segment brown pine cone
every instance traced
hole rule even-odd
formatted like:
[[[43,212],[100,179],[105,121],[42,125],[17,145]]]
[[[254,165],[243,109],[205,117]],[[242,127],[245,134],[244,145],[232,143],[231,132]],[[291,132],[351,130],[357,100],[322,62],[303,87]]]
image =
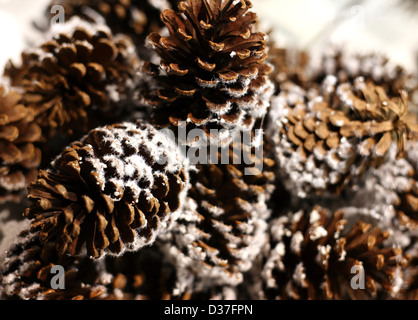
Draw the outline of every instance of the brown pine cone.
[[[159,246],[155,244],[149,247],[145,247],[137,252],[127,252],[123,255],[115,258],[111,257],[107,258],[105,262],[107,271],[114,277],[111,284],[113,297],[119,300],[158,300],[177,299],[172,294],[175,281],[175,270],[174,266],[164,261],[164,256]]]
[[[186,300],[235,299],[234,288],[219,286],[211,286],[199,291],[186,292],[180,296],[173,295],[176,278],[176,267],[166,261],[162,250],[158,243],[137,252],[126,252],[123,256],[91,260],[86,255],[72,256],[66,254],[62,255],[57,251],[53,243],[42,244],[39,240],[39,230],[33,232],[25,230],[18,235],[0,264],[0,300],[168,300]],[[63,280],[64,288],[52,289],[52,283],[56,284],[55,271],[51,272],[53,266],[62,266],[64,270]]]
[[[407,235],[408,231],[418,231],[418,178],[417,167],[406,158],[400,159],[390,159],[382,166],[376,170],[372,170],[372,174],[367,177],[369,179],[374,179],[374,182],[382,191],[384,199],[381,203],[386,203],[392,207],[397,217],[397,221],[402,227],[402,232]],[[408,149],[414,146],[418,148],[418,144],[408,144]]]
[[[38,145],[42,137],[42,133],[41,129],[34,121],[34,111],[20,103],[22,96],[14,89],[4,85],[0,85],[0,203],[11,200],[16,201],[20,200],[29,182],[36,180],[37,168],[41,161],[41,152]]]
[[[223,157],[220,151],[217,155],[218,164],[198,165],[196,172],[191,172],[191,187],[188,194],[187,206],[180,214],[166,239],[167,245],[167,256],[172,257],[175,265],[179,266],[177,280],[177,295],[193,288],[206,288],[213,284],[234,286],[242,281],[242,273],[250,268],[253,260],[265,242],[267,223],[270,211],[266,204],[274,189],[274,176],[273,171],[274,161],[266,157],[262,159],[252,153],[251,156],[257,166],[246,165],[241,155],[236,153],[229,147],[229,158]],[[249,150],[243,149],[243,154],[249,155]],[[222,160],[229,159],[226,165]],[[245,169],[252,171],[250,175]],[[258,167],[261,163],[263,168]]]
[[[322,207],[316,206],[310,211],[301,210],[296,213],[276,219],[271,224],[271,249],[267,255],[262,274],[266,299],[359,299],[384,298],[398,292],[400,281],[402,281],[402,269],[407,264],[407,259],[403,256],[402,249],[395,247],[386,247],[383,242],[389,237],[388,233],[361,221],[350,227],[345,219],[343,210],[332,213]],[[364,288],[352,288],[353,277],[358,276],[358,267],[362,267],[364,271]],[[355,284],[362,285],[362,278],[353,280]]]
[[[407,253],[409,260],[408,266],[405,272],[405,284],[403,289],[399,296],[403,300],[418,300],[418,249],[417,242],[415,242],[415,246],[410,249]]]
[[[132,105],[136,80],[136,71],[139,61],[132,43],[126,36],[113,36],[107,27],[88,23],[75,18],[57,29],[57,33],[52,35],[51,39],[43,44],[37,49],[29,49],[22,54],[22,64],[19,68],[10,63],[5,70],[5,75],[9,77],[13,84],[21,88],[24,93],[21,103],[33,109],[35,113],[36,120],[42,127],[49,138],[55,135],[57,130],[69,134],[76,132],[83,134],[95,127],[112,122]]]
[[[327,76],[332,75],[338,79],[339,83],[343,83],[347,82],[352,83],[358,77],[364,77],[366,81],[370,80],[377,85],[382,87],[389,96],[397,96],[402,89],[406,91],[412,100],[416,101],[418,92],[418,79],[401,66],[393,64],[388,58],[383,55],[374,53],[372,54],[351,54],[343,53],[343,51],[334,49],[327,52],[321,57],[321,62],[312,61],[313,67],[310,81],[305,83],[306,87],[321,83]]]
[[[156,86],[143,94],[147,103],[155,108],[154,123],[159,126],[178,126],[184,121],[190,129],[197,127],[202,128],[210,138],[210,129],[218,130],[226,129],[228,134],[222,142],[229,143],[234,130],[247,130],[253,127],[255,119],[262,118],[266,113],[273,88],[268,76],[271,71],[271,66],[264,62],[267,58],[266,41],[267,35],[254,31],[257,16],[248,10],[253,6],[249,0],[234,1],[218,0],[189,0],[180,2],[178,11],[166,10],[162,12],[162,19],[169,31],[169,37],[164,37],[154,32],[148,38],[149,46],[157,52],[161,58],[159,66],[146,61],[143,68],[144,72],[152,76]]]
[[[39,240],[39,231],[32,232],[25,230],[19,234],[10,248],[8,248],[7,253],[2,264],[2,272],[0,275],[0,298],[10,300],[33,300],[37,299],[44,300],[77,300],[86,299],[91,300],[102,299],[108,295],[108,290],[106,287],[105,276],[101,273],[105,271],[101,262],[92,261],[85,256],[74,257],[67,255],[59,255],[52,243],[44,245]],[[51,284],[56,272],[50,272],[54,266],[62,266],[64,269],[64,289],[53,289]]]
[[[160,19],[160,14],[164,9],[173,8],[177,5],[178,0],[85,0],[53,0],[47,8],[48,12],[47,15],[51,17],[57,13],[50,13],[51,8],[56,5],[60,5],[64,8],[66,20],[76,16],[80,17],[88,21],[92,22],[97,19],[92,11],[93,10],[103,17],[106,23],[114,34],[125,34],[131,36],[138,47],[142,47],[145,37],[151,32],[157,32],[164,26]]]
[[[177,212],[182,210],[183,200],[187,191],[187,165],[174,142],[151,126],[142,122],[111,125],[93,130],[79,142],[75,142],[57,157],[48,171],[41,170],[36,181],[29,186],[29,198],[32,202],[31,207],[26,210],[25,215],[32,220],[32,227],[41,227],[40,240],[44,242],[54,241],[60,253],[67,252],[74,255],[79,253],[86,244],[87,254],[93,258],[101,257],[106,253],[118,255],[126,250],[134,251],[153,242],[160,231],[166,229]]]
[[[363,78],[357,78],[353,84],[345,83],[339,85],[334,76],[330,76],[325,79],[319,96],[311,97],[301,88],[290,83],[282,85],[282,91],[272,102],[271,119],[268,130],[273,137],[278,164],[289,188],[300,197],[307,197],[325,193],[338,194],[356,178],[361,178],[366,171],[379,166],[384,162],[388,150],[392,143],[396,143],[399,157],[404,156],[406,143],[410,139],[416,139],[418,128],[416,120],[408,111],[408,96],[404,91],[400,97],[388,96],[382,88],[370,82],[364,82]]]
[[[130,252],[116,258],[109,257],[101,260],[91,260],[85,255],[73,256],[59,254],[52,243],[42,244],[39,240],[39,231],[30,232],[26,230],[19,234],[16,240],[8,250],[2,266],[2,272],[0,276],[0,299],[47,300],[155,300],[171,298],[169,291],[175,280],[168,279],[173,267],[164,263],[162,255],[158,248],[153,246],[134,253]],[[62,266],[64,270],[64,288],[53,289],[50,282],[56,273],[50,270],[55,266]]]
[[[280,47],[273,43],[269,47],[269,57],[268,61],[274,66],[274,70],[271,74],[271,78],[276,86],[276,91],[279,92],[281,84],[289,81],[303,87],[308,82],[309,76],[308,68],[309,62],[309,55],[307,51],[291,48]]]
[[[173,264],[166,259],[163,245],[157,240],[152,246],[144,248],[137,252],[127,252],[123,255],[115,258],[109,257],[105,259],[106,270],[113,278],[111,284],[111,299],[124,300],[205,300],[214,299],[218,297],[226,297],[234,289],[210,285],[198,291],[196,287],[193,287],[188,291],[178,294],[175,287],[177,280],[177,272],[184,272],[184,270],[178,271],[182,266]]]

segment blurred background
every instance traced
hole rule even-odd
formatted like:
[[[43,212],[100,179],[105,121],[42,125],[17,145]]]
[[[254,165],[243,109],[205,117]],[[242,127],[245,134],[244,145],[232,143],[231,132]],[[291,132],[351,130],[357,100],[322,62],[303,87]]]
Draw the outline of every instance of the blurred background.
[[[394,62],[412,71],[417,72],[418,66],[418,0],[341,0],[337,1],[327,0],[253,0],[254,9],[258,14],[261,28],[265,31],[272,31],[271,36],[280,46],[290,46],[309,50],[314,57],[333,44],[343,45],[345,51],[380,52],[385,54]],[[0,37],[1,41],[0,60],[0,69],[8,59],[18,59],[21,51],[41,36],[32,23],[40,19],[50,0],[0,0]]]

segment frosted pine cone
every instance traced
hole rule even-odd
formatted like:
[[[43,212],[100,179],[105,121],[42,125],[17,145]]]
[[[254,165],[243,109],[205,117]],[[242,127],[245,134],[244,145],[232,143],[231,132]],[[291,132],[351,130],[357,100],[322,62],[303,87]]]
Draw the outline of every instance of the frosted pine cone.
[[[37,174],[37,168],[41,161],[41,152],[37,144],[42,140],[42,133],[41,129],[34,121],[34,113],[32,109],[26,107],[20,103],[22,96],[14,89],[0,84],[0,203],[10,200],[19,200],[28,183],[34,180]]]
[[[404,300],[406,299],[411,300],[418,300],[418,246],[416,241],[415,243],[407,252],[409,260],[408,267],[405,272],[405,286],[400,294],[400,298]]]
[[[170,279],[170,274],[174,274],[172,266],[164,263],[161,253],[157,247],[145,248],[139,252],[125,253],[122,257],[92,260],[85,255],[73,256],[59,254],[53,243],[42,244],[39,240],[39,231],[30,232],[26,230],[20,233],[13,244],[8,250],[1,269],[0,282],[1,286],[0,293],[1,299],[46,300],[135,300],[164,299],[170,298],[171,287],[174,283],[174,279]],[[56,273],[50,270],[55,266],[62,266],[65,272],[64,277],[64,288],[51,288],[51,281]]]
[[[382,191],[380,203],[385,203],[391,206],[395,212],[397,217],[397,222],[403,226],[403,232],[406,236],[408,230],[418,232],[418,176],[416,164],[406,158],[397,159],[392,155],[384,165],[377,169],[371,171],[371,175],[368,176],[368,179],[374,179],[376,184]],[[418,146],[415,142],[414,144],[408,144],[408,148],[414,147]]]
[[[243,161],[238,165],[236,161],[242,155],[234,154],[232,146],[229,150],[229,164],[219,164],[197,165],[197,172],[191,172],[191,188],[188,194],[187,205],[174,224],[170,234],[165,238],[167,242],[167,255],[172,257],[178,267],[178,281],[177,290],[181,293],[191,289],[200,290],[214,284],[223,285],[236,285],[242,281],[242,273],[250,268],[253,260],[263,246],[266,239],[266,219],[270,216],[270,211],[266,204],[274,189],[273,161],[267,158],[261,159],[252,154],[255,162],[263,161],[263,171],[258,166],[247,168]],[[221,153],[217,153],[217,160],[221,163]],[[245,169],[251,169],[252,175],[246,174]],[[243,154],[250,151],[244,149]]]
[[[271,299],[356,299],[382,298],[398,292],[402,279],[402,272],[407,262],[400,248],[394,247],[385,247],[383,242],[389,237],[389,233],[360,221],[350,228],[346,227],[343,210],[333,213],[316,205],[310,212],[301,210],[296,213],[274,220],[271,225],[271,250],[267,256],[262,275],[264,281],[266,298]],[[364,271],[364,290],[355,290],[351,285],[351,280],[358,272],[351,272],[354,266],[362,267]],[[357,284],[362,284],[360,279]]]
[[[142,48],[145,37],[151,32],[157,32],[164,26],[160,19],[160,15],[163,10],[173,7],[177,4],[178,0],[107,0],[103,1],[97,0],[53,0],[48,7],[48,16],[51,8],[56,5],[60,5],[64,7],[66,19],[77,16],[92,22],[96,18],[95,13],[101,15],[114,34],[125,34],[131,36],[138,48]]]
[[[175,295],[175,286],[177,279],[177,269],[182,267],[173,264],[167,261],[164,250],[158,240],[152,246],[144,248],[137,252],[128,252],[121,256],[114,259],[110,257],[105,260],[107,272],[113,276],[111,285],[112,299],[127,300],[178,300],[215,299],[219,297],[235,297],[232,288],[228,288],[213,286],[209,286],[202,289],[202,291],[196,291],[194,287],[189,291],[183,293],[179,295]]]
[[[91,260],[87,255],[71,256],[66,254],[62,255],[57,251],[53,243],[42,244],[39,240],[39,231],[30,232],[24,229],[16,238],[4,257],[0,266],[0,299],[7,300],[125,300],[152,300],[183,299],[181,300],[235,299],[236,295],[233,288],[220,286],[210,286],[199,292],[195,291],[187,292],[180,296],[174,296],[173,291],[176,280],[176,267],[165,260],[163,252],[157,242],[149,247],[145,247],[137,252],[126,252],[123,256]],[[53,278],[57,273],[51,269],[61,265],[64,269],[64,288],[52,288],[50,283],[57,283]]]
[[[268,108],[273,86],[268,76],[271,71],[270,65],[264,62],[267,58],[266,43],[266,35],[260,32],[254,32],[256,15],[248,10],[253,6],[249,0],[236,1],[212,0],[190,0],[179,2],[178,11],[164,10],[161,18],[171,33],[167,38],[153,32],[148,38],[149,45],[154,48],[161,58],[160,64],[145,63],[144,70],[147,74],[152,75],[156,83],[154,89],[144,93],[146,102],[155,108],[154,121],[157,126],[177,126],[182,122],[187,122],[188,128],[201,127],[209,137],[211,129],[226,129],[229,134],[222,142],[228,143],[232,135],[230,131],[252,129],[255,120],[264,116]]]
[[[18,235],[12,247],[8,248],[7,253],[2,262],[0,280],[1,287],[0,294],[0,299],[25,300],[32,300],[36,299],[45,300],[66,300],[71,299],[75,300],[86,299],[91,300],[102,299],[108,295],[106,278],[102,262],[92,261],[85,256],[73,257],[66,255],[59,255],[52,243],[44,245],[38,239],[39,231],[30,232],[26,230]],[[58,288],[54,290],[51,286],[51,281],[56,273],[50,270],[55,266],[62,266],[64,269],[64,289]]]
[[[404,91],[401,96],[393,97],[387,96],[382,88],[359,78],[352,84],[347,83],[339,84],[333,76],[325,78],[319,97],[310,97],[302,88],[289,83],[282,85],[282,92],[273,100],[269,128],[275,144],[278,163],[290,189],[301,198],[325,193],[338,194],[356,178],[361,178],[368,169],[382,165],[392,143],[396,143],[398,156],[404,156],[407,140],[417,137],[418,127],[415,119],[408,111],[408,96]]]
[[[333,75],[338,79],[339,83],[352,82],[359,77],[364,77],[366,81],[370,80],[377,85],[382,87],[389,96],[397,96],[401,90],[405,90],[413,101],[417,102],[418,96],[418,79],[408,72],[402,66],[394,65],[386,56],[379,54],[348,54],[336,49],[326,52],[321,58],[320,64],[313,60],[313,68],[310,82],[320,83],[329,75]],[[308,82],[304,85],[309,86],[313,84]]]
[[[22,66],[16,67],[11,63],[6,67],[5,74],[10,77],[13,84],[21,88],[25,93],[22,97],[22,103],[34,110],[37,122],[41,125],[47,135],[51,137],[59,130],[67,133],[80,132],[84,134],[90,129],[113,121],[123,112],[127,112],[127,108],[134,104],[133,99],[136,80],[136,71],[139,61],[132,43],[126,36],[113,36],[107,27],[95,24],[90,24],[75,18],[63,25],[57,25],[50,40],[44,43],[37,49],[29,49],[22,54]]]
[[[26,211],[26,216],[32,220],[32,227],[41,227],[40,238],[42,242],[54,241],[60,253],[78,254],[85,244],[89,256],[96,258],[102,256],[106,253],[119,254],[126,250],[134,251],[153,242],[160,231],[166,229],[178,212],[182,210],[184,196],[187,191],[187,164],[172,141],[149,125],[138,123],[125,123],[94,129],[79,142],[75,142],[53,161],[51,170],[40,171],[37,181],[29,186],[29,198],[33,203]]]

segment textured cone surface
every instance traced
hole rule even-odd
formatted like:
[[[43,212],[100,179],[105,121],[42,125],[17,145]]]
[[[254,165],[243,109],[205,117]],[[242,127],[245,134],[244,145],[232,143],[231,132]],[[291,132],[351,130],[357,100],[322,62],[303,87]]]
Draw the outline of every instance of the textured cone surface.
[[[404,156],[406,144],[409,139],[416,139],[417,125],[415,118],[408,111],[407,93],[394,97],[388,97],[382,88],[359,77],[353,84],[345,83],[339,85],[334,76],[329,76],[323,82],[320,95],[312,97],[301,88],[290,83],[282,85],[282,92],[273,100],[269,128],[276,147],[276,154],[280,169],[288,183],[289,188],[298,196],[305,197],[327,193],[339,193],[356,178],[361,178],[368,169],[382,165],[392,143],[397,144],[398,156]]]
[[[217,286],[208,287],[201,291],[189,291],[180,296],[173,295],[176,276],[176,267],[165,261],[164,254],[158,244],[144,248],[137,252],[127,252],[119,257],[108,257],[98,260],[91,260],[86,255],[72,256],[60,254],[52,243],[44,244],[39,240],[39,231],[24,231],[19,234],[8,251],[1,265],[2,271],[0,275],[0,298],[4,300],[165,300],[169,299],[174,300],[180,299],[184,300],[235,299],[233,288]],[[51,281],[56,273],[50,270],[61,265],[64,269],[65,288],[51,288]]]
[[[418,256],[417,247],[411,250],[409,257],[409,261],[408,266],[406,270],[405,282],[406,284],[401,292],[400,296],[402,300],[418,300]]]
[[[396,157],[393,156],[381,167],[371,172],[376,181],[376,184],[384,191],[386,204],[387,203],[392,206],[396,213],[396,220],[403,226],[402,231],[404,234],[408,234],[408,230],[413,232],[418,230],[418,176],[416,164],[408,158],[394,159]],[[415,152],[418,151],[418,143],[408,144],[408,152],[415,148]]]
[[[308,73],[309,56],[308,52],[294,49],[279,47],[274,43],[270,45],[268,61],[274,66],[274,70],[270,76],[276,86],[276,91],[280,91],[280,86],[281,84],[289,81],[303,87],[309,80]]]
[[[402,269],[406,261],[400,248],[384,246],[383,242],[390,234],[361,221],[351,227],[347,227],[343,211],[338,211],[332,214],[323,208],[317,206],[309,211],[300,211],[292,215],[279,218],[273,221],[271,225],[271,249],[267,255],[262,274],[264,285],[265,294],[268,299],[357,299],[386,298],[396,291],[395,285],[398,278],[398,271]],[[351,280],[356,273],[352,273],[352,267],[364,267],[364,290],[355,290],[351,285]],[[356,284],[362,284],[359,279]]]
[[[115,118],[123,112],[127,112],[127,107],[134,104],[132,100],[136,75],[136,67],[139,62],[132,43],[129,39],[123,36],[112,36],[107,27],[93,24],[89,24],[78,19],[72,19],[51,36],[50,40],[44,43],[37,49],[29,49],[22,54],[22,65],[17,67],[10,63],[6,68],[5,73],[11,80],[14,85],[21,87],[24,92],[22,103],[34,109],[36,120],[48,135],[52,136],[59,130],[65,133],[81,132],[82,135],[92,128],[115,121]]]
[[[145,62],[144,69],[145,73],[152,75],[155,81],[155,88],[144,93],[146,102],[155,107],[155,124],[162,126],[177,125],[185,120],[190,128],[201,127],[210,135],[210,129],[251,129],[255,119],[263,117],[266,113],[273,86],[267,75],[272,71],[270,65],[264,62],[267,58],[266,45],[266,34],[253,31],[257,16],[249,10],[252,5],[249,0],[235,1],[209,0],[189,0],[179,3],[178,11],[168,10],[163,11],[162,19],[171,34],[166,38],[154,33],[147,38],[148,43],[161,57],[160,65]]]
[[[34,121],[34,113],[32,109],[26,107],[20,103],[22,96],[15,90],[6,86],[0,85],[0,203],[10,200],[18,201],[22,198],[22,194],[29,182],[31,182],[36,179],[37,169],[41,161],[41,152],[38,145],[42,138],[42,133],[41,129]]]
[[[329,75],[334,75],[340,83],[352,82],[358,77],[363,77],[367,80],[371,80],[377,85],[381,86],[389,96],[397,96],[401,90],[406,90],[410,97],[416,103],[418,96],[418,79],[402,67],[394,64],[385,56],[378,54],[347,54],[337,50],[332,50],[323,55],[321,63],[313,67],[314,71],[312,73],[309,81],[305,82],[306,87],[320,83]]]
[[[132,37],[138,46],[143,43],[146,36],[153,31],[159,31],[163,25],[160,19],[160,15],[163,10],[174,6],[179,2],[176,0],[109,0],[102,1],[98,0],[53,0],[48,8],[48,14],[49,9],[55,5],[60,5],[64,8],[66,19],[77,16],[90,21],[94,20],[95,16],[90,10],[93,10],[102,16],[105,20],[107,24],[114,34],[126,34]]]
[[[199,291],[193,287],[188,291],[181,294],[176,294],[175,286],[177,279],[177,268],[182,268],[167,261],[165,255],[164,251],[159,242],[157,241],[150,247],[146,247],[137,252],[128,252],[119,257],[106,259],[106,269],[113,277],[111,285],[113,295],[116,299],[123,300],[190,300],[203,299],[207,300],[213,298],[226,295],[224,287],[210,286]]]
[[[100,280],[102,269],[94,261],[85,256],[77,257],[73,257],[59,254],[52,243],[45,245],[39,241],[39,232],[22,231],[17,237],[12,247],[8,250],[2,265],[2,273],[0,277],[1,288],[0,297],[3,299],[10,299],[14,300],[19,299],[28,300],[41,299],[41,300],[100,299],[107,295],[107,290],[104,283]],[[50,286],[56,271],[52,273],[52,268],[57,266],[62,266],[65,272],[64,277],[64,289],[60,288],[54,289]]]
[[[171,241],[167,245],[167,255],[175,257],[177,265],[184,265],[188,271],[194,275],[204,288],[206,281],[223,285],[228,284],[235,285],[242,280],[242,273],[250,268],[253,259],[258,253],[265,240],[267,226],[265,221],[271,213],[266,204],[274,189],[273,161],[267,158],[262,159],[257,155],[251,154],[256,166],[234,163],[242,154],[233,153],[232,146],[229,150],[229,164],[218,164],[198,165],[197,172],[191,173],[191,182],[192,186],[188,194],[188,204],[179,217],[171,230]],[[218,163],[225,159],[219,152],[217,158]],[[180,287],[188,282],[186,278],[183,282],[179,274]],[[249,149],[242,153],[249,155]],[[252,171],[250,175],[244,170]]]
[[[149,125],[140,123],[125,123],[94,129],[79,142],[74,143],[55,159],[50,170],[40,171],[37,181],[29,186],[29,198],[33,203],[26,211],[26,216],[32,220],[33,227],[41,226],[40,238],[42,242],[55,241],[59,251],[77,255],[85,243],[89,257],[98,257],[106,253],[120,254],[125,250],[136,250],[153,242],[159,230],[166,228],[171,222],[174,212],[181,209],[183,196],[186,191],[187,169],[175,143]]]

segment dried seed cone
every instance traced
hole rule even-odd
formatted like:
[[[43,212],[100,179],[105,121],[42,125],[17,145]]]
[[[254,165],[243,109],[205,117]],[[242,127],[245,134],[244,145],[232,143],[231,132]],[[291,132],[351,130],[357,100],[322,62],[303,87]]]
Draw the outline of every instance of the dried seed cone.
[[[91,260],[87,255],[71,256],[66,254],[62,255],[57,251],[53,243],[42,244],[39,239],[39,230],[32,231],[24,230],[16,238],[4,257],[0,266],[0,299],[5,300],[155,300],[180,299],[185,300],[236,299],[234,288],[219,286],[208,287],[201,291],[193,291],[187,292],[180,296],[173,295],[176,278],[176,266],[167,262],[161,247],[158,243],[137,252],[126,252],[123,256]],[[52,288],[51,283],[58,284],[55,277],[58,266],[64,267],[64,288]]]
[[[404,91],[401,96],[393,97],[388,96],[381,87],[359,78],[352,84],[347,83],[339,84],[332,75],[324,79],[320,96],[312,97],[301,88],[290,83],[282,85],[282,92],[273,100],[269,130],[273,138],[278,164],[290,190],[300,197],[305,197],[328,194],[339,194],[348,185],[352,184],[355,178],[363,178],[365,172],[384,163],[390,146],[396,144],[399,158],[404,156],[407,140],[416,139],[418,126],[415,118],[407,111],[408,97]]]
[[[155,244],[149,247],[145,247],[141,250],[137,252],[127,252],[122,256],[114,258],[110,257],[105,260],[106,269],[113,277],[111,284],[112,292],[115,298],[119,300],[158,300],[177,299],[172,294],[175,281],[175,266],[169,263],[164,260],[164,255],[159,245]]]
[[[400,298],[403,300],[418,300],[418,255],[416,241],[415,244],[415,248],[413,247],[408,254],[409,257],[408,266],[405,272],[405,284],[406,284],[400,294]]]
[[[347,222],[344,218],[344,211],[339,211],[332,213],[321,207],[317,206],[308,211],[301,210],[296,213],[276,219],[271,224],[271,249],[266,259],[262,273],[265,294],[268,299],[363,299],[386,298],[392,294],[396,294],[402,281],[402,271],[407,262],[400,248],[394,247],[386,247],[383,242],[389,237],[389,233],[361,221],[350,227],[346,226]],[[359,274],[357,267],[362,267],[364,271],[364,290],[352,288],[352,282],[361,285],[362,279],[352,281],[353,277]]]
[[[42,44],[38,49],[29,49],[22,54],[22,64],[19,68],[10,63],[6,68],[5,73],[11,80],[13,84],[20,87],[25,93],[22,97],[22,103],[34,110],[37,123],[41,125],[48,137],[52,137],[58,131],[68,133],[80,132],[84,135],[89,129],[114,121],[123,112],[127,112],[129,106],[134,105],[133,99],[136,80],[136,67],[139,62],[133,44],[126,36],[113,36],[107,27],[96,24],[90,24],[74,18],[63,26],[59,25],[54,30],[51,39]]]
[[[184,196],[187,191],[187,165],[173,141],[149,125],[139,122],[112,125],[93,130],[79,142],[75,142],[57,157],[48,171],[41,170],[38,176],[38,180],[29,186],[29,198],[33,203],[26,211],[26,216],[32,220],[32,226],[41,228],[40,238],[42,242],[55,242],[59,252],[67,252],[73,255],[78,254],[85,244],[89,256],[96,258],[108,253],[117,255],[127,250],[134,251],[152,243],[159,232],[166,229],[178,211],[182,210]]]
[[[184,210],[174,224],[167,242],[167,256],[172,257],[178,267],[178,278],[177,292],[181,293],[190,289],[199,290],[215,285],[236,285],[242,281],[242,273],[249,269],[255,256],[259,253],[261,247],[265,241],[267,225],[266,221],[270,214],[270,209],[265,205],[274,189],[274,176],[273,171],[274,161],[266,157],[262,159],[259,154],[251,154],[251,159],[255,166],[245,164],[242,157],[243,153],[249,156],[250,150],[244,149],[242,154],[234,153],[232,147],[229,150],[229,157],[225,158],[220,152],[215,156],[219,164],[197,165],[197,172],[191,172],[191,187],[188,194],[188,203]],[[227,163],[221,162],[229,158]],[[238,158],[242,161],[238,165]],[[192,283],[187,283],[194,279]]]
[[[345,53],[341,50],[332,49],[329,52],[325,52],[321,58],[320,63],[312,62],[313,66],[309,81],[305,82],[305,86],[311,86],[322,82],[327,76],[332,75],[336,77],[340,83],[352,82],[360,76],[372,81],[377,85],[381,86],[389,96],[397,96],[401,90],[405,90],[415,102],[418,97],[418,79],[401,66],[393,64],[388,58],[380,54],[353,54]]]
[[[160,15],[163,10],[176,6],[177,0],[107,0],[103,1],[95,0],[53,0],[48,7],[48,14],[52,6],[59,5],[64,8],[66,19],[76,16],[81,17],[87,21],[91,21],[95,19],[95,15],[92,10],[101,15],[114,34],[120,33],[130,35],[135,41],[137,45],[143,42],[146,36],[153,31],[159,31],[163,25],[160,19]]]
[[[274,69],[270,76],[276,87],[276,91],[280,91],[280,84],[290,81],[298,85],[303,86],[307,84],[310,80],[309,76],[308,67],[310,58],[308,52],[306,51],[295,48],[286,48],[278,46],[274,43],[272,43],[269,48],[269,56],[268,60],[274,67]]]
[[[372,171],[368,178],[374,179],[375,183],[382,191],[384,199],[379,203],[386,203],[392,207],[396,215],[396,219],[395,223],[400,224],[401,228],[403,234],[407,235],[409,231],[414,232],[418,232],[418,176],[416,164],[408,158],[396,159],[392,154],[390,159],[378,169]],[[418,147],[417,142],[408,144],[408,149]],[[374,189],[372,192],[376,192]]]
[[[90,260],[85,256],[75,257],[59,254],[52,243],[44,245],[39,240],[39,231],[32,232],[25,230],[18,235],[13,244],[8,250],[2,262],[2,272],[0,276],[0,299],[23,300],[77,300],[86,299],[91,300],[102,299],[109,295],[103,273],[103,266],[95,261]],[[56,273],[55,268],[61,265],[64,269],[64,288],[59,288],[53,289],[50,283],[59,284],[52,279]]]
[[[20,103],[22,97],[20,93],[14,89],[4,85],[0,85],[0,203],[11,200],[17,201],[21,199],[28,183],[36,179],[37,172],[37,168],[41,160],[41,153],[37,143],[41,142],[42,134],[41,128],[34,122],[34,113],[32,109],[26,107]]]
[[[249,0],[236,1],[228,0],[190,0],[179,2],[178,11],[165,10],[160,17],[169,30],[169,37],[164,37],[153,32],[147,39],[149,44],[161,57],[159,66],[146,61],[143,70],[155,79],[155,88],[144,93],[146,102],[155,108],[154,123],[160,126],[177,126],[182,122],[187,122],[188,128],[201,127],[210,137],[210,129],[223,129],[229,131],[251,129],[256,119],[263,117],[266,113],[273,86],[268,76],[272,69],[265,61],[267,57],[266,44],[266,35],[260,32],[254,32],[256,15],[248,10],[253,6]],[[228,143],[232,135],[228,135],[224,142]]]
[[[196,291],[197,288],[192,288],[188,291],[176,296],[175,286],[177,279],[177,269],[182,267],[173,264],[167,260],[164,250],[164,246],[157,240],[152,246],[144,248],[137,252],[127,252],[122,256],[114,258],[107,258],[105,261],[107,272],[113,276],[110,286],[112,294],[111,298],[119,300],[197,300],[207,300],[218,297],[229,297],[231,293],[232,288],[228,288],[215,286],[208,286],[200,291]]]

